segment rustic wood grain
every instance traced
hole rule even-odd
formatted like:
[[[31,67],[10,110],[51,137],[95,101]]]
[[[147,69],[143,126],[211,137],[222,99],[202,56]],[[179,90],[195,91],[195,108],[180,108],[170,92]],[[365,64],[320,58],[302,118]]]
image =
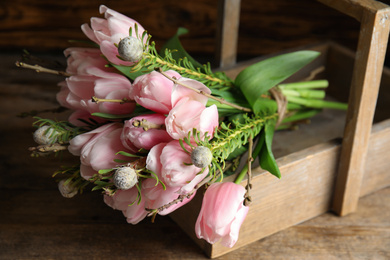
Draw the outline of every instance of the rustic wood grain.
[[[277,180],[272,176],[257,168],[253,170],[254,176],[253,185],[260,188],[254,190],[252,197],[254,202],[241,230],[241,236],[235,247],[242,246],[283,229],[324,213],[330,209],[338,167],[340,143],[333,141],[327,142],[337,137],[342,138],[345,121],[345,114],[340,111],[325,111],[312,119],[312,124],[300,126],[300,130],[295,132],[283,131],[276,133],[273,147],[282,176],[282,180]],[[368,142],[368,152],[362,158],[366,163],[363,192],[359,189],[353,190],[359,197],[390,185],[390,176],[387,170],[390,166],[389,161],[385,159],[390,148],[388,126],[390,121],[386,120],[376,125]],[[332,88],[339,89],[350,87],[354,57],[353,53],[334,43],[326,44],[304,47],[323,52],[318,60],[301,71],[298,76],[304,78],[314,69],[322,65],[326,68],[322,76],[331,75]],[[218,244],[211,246],[203,241],[196,238],[192,228],[197,217],[190,214],[200,209],[201,198],[197,198],[194,204],[189,205],[173,214],[174,219],[211,257],[217,257],[231,251]],[[235,76],[237,69],[230,69],[228,74]],[[384,113],[389,117],[388,101]],[[385,73],[383,77],[386,83],[390,74]],[[236,64],[241,70],[247,63]],[[339,93],[344,94],[344,91],[332,91],[333,95]],[[384,92],[388,91],[385,84],[383,86]],[[287,212],[284,210],[291,207],[291,211]],[[267,224],[262,225],[254,224],[259,222]],[[282,185],[287,178],[286,185]],[[242,184],[246,186],[246,180]],[[287,214],[289,218],[283,218]]]
[[[238,48],[239,59],[267,54],[290,48],[326,40],[333,40],[351,48],[355,50],[359,27],[359,22],[313,0],[280,0],[268,1],[248,0],[241,3],[241,9]],[[62,50],[71,45],[68,40],[86,40],[80,29],[81,24],[89,22],[90,17],[100,17],[98,10],[99,3],[86,0],[73,1],[67,0],[54,2],[49,0],[4,0],[0,5],[0,48],[4,50],[19,50],[25,48],[33,51]],[[179,1],[171,0],[162,1],[144,0],[134,0],[130,1],[119,0],[106,2],[108,7],[119,11],[137,20],[152,34],[159,46],[176,32],[179,26],[189,28],[189,34],[182,37],[184,47],[192,54],[213,56],[216,51],[217,12],[218,0]]]
[[[58,90],[57,83],[62,77],[40,74],[14,67],[14,62],[19,56],[2,53],[0,61],[1,66],[0,75],[0,104],[1,108],[0,119],[2,123],[0,127],[0,196],[0,259],[130,259],[206,259],[205,255],[177,225],[167,217],[158,217],[153,225],[148,219],[135,226],[127,224],[121,213],[106,206],[103,202],[100,194],[87,192],[72,199],[64,199],[59,195],[55,181],[50,177],[60,164],[72,164],[78,159],[70,155],[63,158],[30,158],[26,148],[34,144],[31,137],[33,119],[15,117],[18,113],[34,109],[43,109],[56,107],[55,94]],[[285,230],[224,255],[220,259],[341,259],[361,258],[386,259],[390,258],[389,243],[390,231],[389,214],[390,189],[385,189],[371,196],[361,199],[358,211],[354,214],[341,218],[328,214]],[[45,114],[41,116],[62,119],[65,115]],[[52,60],[64,62],[64,57],[46,56]]]
[[[219,61],[219,68],[223,69],[231,67],[236,64],[237,54],[237,45],[239,32],[240,12],[240,8],[241,0],[219,0],[218,15],[217,34],[216,43],[217,47],[216,52],[217,61]]]
[[[345,215],[353,212],[356,210],[360,193],[361,182],[363,178],[364,166],[375,109],[376,102],[378,95],[383,66],[387,47],[390,25],[388,18],[390,14],[390,8],[383,5],[378,5],[373,0],[370,8],[366,6],[362,8],[363,12],[361,20],[361,27],[350,91],[346,121],[339,167],[332,209],[340,215]],[[346,11],[352,9],[347,6],[356,4],[351,3],[344,7]],[[368,5],[369,1],[362,1]]]

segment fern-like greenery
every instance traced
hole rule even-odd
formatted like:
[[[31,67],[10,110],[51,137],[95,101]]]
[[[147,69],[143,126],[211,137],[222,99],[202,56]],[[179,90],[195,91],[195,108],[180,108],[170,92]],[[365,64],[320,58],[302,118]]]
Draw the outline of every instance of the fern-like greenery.
[[[237,119],[231,123],[227,124],[223,122],[220,124],[220,128],[215,133],[211,143],[213,155],[215,158],[219,158],[220,161],[224,161],[237,149],[247,144],[250,137],[255,138],[259,134],[263,127],[267,122],[276,120],[279,114],[275,113],[274,114],[262,116],[258,115],[250,114],[244,114],[240,123]]]
[[[147,43],[144,46],[144,54],[142,59],[136,64],[129,67],[129,73],[138,73],[136,72],[148,73],[158,68],[164,70],[174,70],[182,76],[198,80],[207,86],[212,89],[225,89],[233,86],[233,81],[222,72],[213,73],[209,63],[199,67],[193,65],[187,57],[177,60],[171,54],[176,50],[171,50],[165,49],[164,56],[161,56],[156,49],[155,42],[151,41],[151,36],[145,30],[140,40]],[[135,26],[136,34],[138,38],[137,26]],[[129,35],[132,35],[132,28],[130,28]]]
[[[52,135],[55,135],[56,142],[60,144],[68,144],[71,139],[80,134],[87,132],[88,130],[84,128],[75,126],[68,122],[64,121],[56,121],[49,119],[45,119],[37,117],[34,117],[38,120],[36,121],[32,124],[38,127],[41,127],[45,125],[49,126],[48,130],[52,129]]]

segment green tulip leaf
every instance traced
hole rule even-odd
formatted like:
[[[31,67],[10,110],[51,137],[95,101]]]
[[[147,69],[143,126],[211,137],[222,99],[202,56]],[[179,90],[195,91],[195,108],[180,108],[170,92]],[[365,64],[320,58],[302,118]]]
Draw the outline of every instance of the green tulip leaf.
[[[264,94],[271,88],[282,82],[308,64],[321,54],[315,51],[298,51],[295,52],[284,54],[261,61],[250,66],[241,71],[235,80],[235,85],[239,87],[253,109],[255,104],[262,94]],[[255,113],[260,112],[255,109],[254,110]]]
[[[259,141],[260,145],[262,143],[261,149],[259,155],[259,163],[261,168],[268,171],[269,172],[275,176],[279,178],[281,178],[281,174],[273,154],[272,151],[272,142],[275,129],[275,123],[274,121],[266,124],[263,130],[260,134],[260,138]]]

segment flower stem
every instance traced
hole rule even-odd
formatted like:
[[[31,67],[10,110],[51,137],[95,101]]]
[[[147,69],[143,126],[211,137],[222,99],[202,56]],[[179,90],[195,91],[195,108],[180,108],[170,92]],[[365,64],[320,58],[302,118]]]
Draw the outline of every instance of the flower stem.
[[[290,103],[291,102],[309,107],[316,108],[330,108],[335,109],[346,110],[347,108],[347,104],[343,103],[330,101],[314,99],[307,99],[298,97],[288,96],[287,99]]]
[[[133,103],[134,101],[126,99],[127,98],[119,99],[104,99],[98,98],[95,96],[92,97],[92,102],[99,103],[104,102],[121,103],[121,104],[128,103]]]
[[[328,81],[326,80],[314,80],[312,81],[298,82],[282,84],[278,85],[279,88],[284,89],[306,89],[323,88],[327,88],[328,86]]]
[[[15,63],[17,67],[20,67],[34,70],[38,73],[42,73],[40,72],[52,74],[68,77],[72,75],[68,73],[67,72],[54,70],[43,67],[38,65],[34,65],[28,64],[18,61]]]
[[[239,184],[241,183],[245,176],[249,171],[250,163],[246,164],[239,174],[237,176],[234,182],[234,183]],[[257,157],[259,154],[263,145],[263,143],[257,143],[257,144],[253,150],[253,151],[250,157],[252,158],[252,159]],[[248,160],[250,159],[249,157]],[[249,174],[248,177],[249,179]]]

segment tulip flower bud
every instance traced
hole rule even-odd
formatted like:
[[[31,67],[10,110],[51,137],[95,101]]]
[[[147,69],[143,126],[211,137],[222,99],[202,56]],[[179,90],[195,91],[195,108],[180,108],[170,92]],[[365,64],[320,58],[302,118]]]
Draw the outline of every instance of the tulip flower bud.
[[[143,43],[138,38],[130,36],[128,36],[120,41],[118,47],[118,52],[121,58],[122,58],[126,61],[134,62],[138,62],[142,57],[143,53]]]
[[[78,192],[78,189],[74,186],[73,186],[71,182],[66,183],[65,184],[66,180],[61,180],[58,185],[59,190],[62,196],[66,198],[71,198],[75,196]]]
[[[133,168],[129,167],[122,167],[117,169],[113,177],[113,182],[115,186],[119,189],[123,190],[127,190],[133,187],[138,181],[138,179],[137,174]]]
[[[43,125],[45,126],[40,127],[34,132],[33,137],[34,141],[39,144],[42,145],[52,144],[56,142],[57,140],[57,132],[49,126],[47,125]]]
[[[202,168],[209,166],[212,160],[212,155],[211,151],[208,147],[202,146],[198,146],[192,151],[191,156],[191,160],[193,164],[197,167]]]

